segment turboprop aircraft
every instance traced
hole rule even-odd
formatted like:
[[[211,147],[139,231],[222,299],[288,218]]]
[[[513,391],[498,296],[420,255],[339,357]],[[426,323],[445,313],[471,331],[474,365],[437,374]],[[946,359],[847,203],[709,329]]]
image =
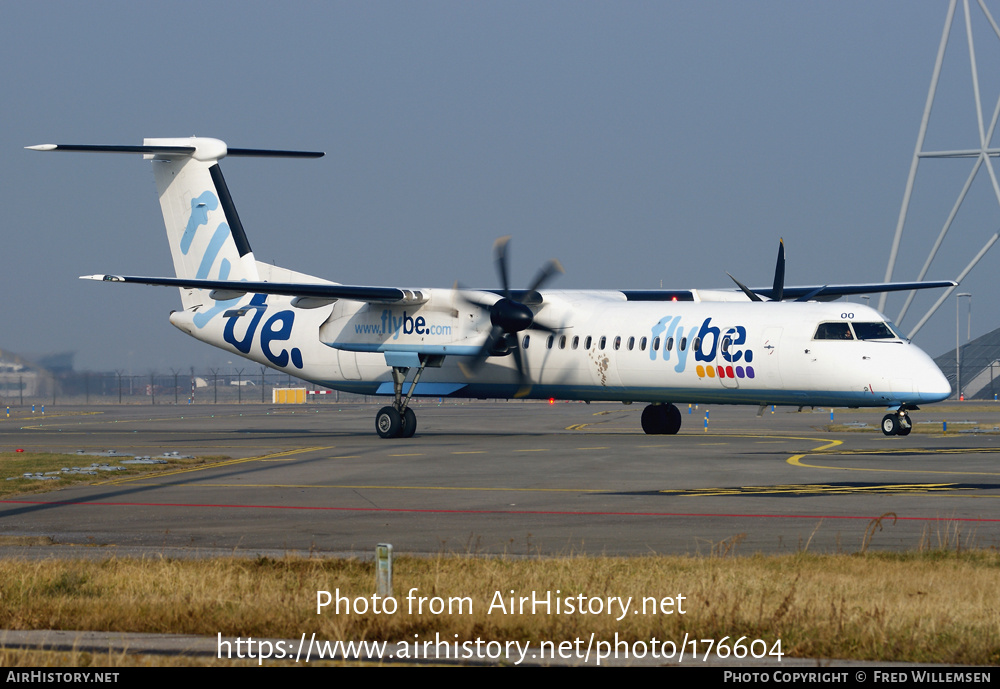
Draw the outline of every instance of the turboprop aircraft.
[[[772,288],[751,290],[734,278],[739,290],[542,290],[562,268],[555,260],[548,262],[525,290],[512,290],[508,277],[507,237],[497,241],[495,249],[500,289],[370,287],[344,285],[256,261],[218,163],[227,156],[320,158],[324,153],[230,148],[220,140],[194,137],[145,139],[142,146],[40,145],[32,150],[137,153],[151,161],[177,277],[143,277],[106,274],[82,276],[89,280],[179,287],[183,309],[170,313],[170,322],[185,333],[217,347],[322,386],[367,395],[392,395],[392,402],[377,412],[374,426],[381,438],[412,437],[417,429],[411,397],[524,398],[648,403],[641,416],[642,429],[649,434],[676,434],[682,423],[677,403],[747,404],[763,408],[771,404],[889,408],[881,423],[885,435],[907,435],[912,427],[908,412],[950,396],[950,385],[930,357],[903,337],[883,315],[865,305],[830,301],[844,295],[948,286],[954,282],[888,283],[784,287],[784,243],[780,244]]]

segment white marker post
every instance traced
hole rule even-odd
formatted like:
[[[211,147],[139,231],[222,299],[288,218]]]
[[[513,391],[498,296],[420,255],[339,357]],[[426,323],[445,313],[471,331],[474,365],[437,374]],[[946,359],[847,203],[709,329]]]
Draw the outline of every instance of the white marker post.
[[[392,544],[378,544],[376,547],[376,593],[382,597],[388,597],[392,595]]]

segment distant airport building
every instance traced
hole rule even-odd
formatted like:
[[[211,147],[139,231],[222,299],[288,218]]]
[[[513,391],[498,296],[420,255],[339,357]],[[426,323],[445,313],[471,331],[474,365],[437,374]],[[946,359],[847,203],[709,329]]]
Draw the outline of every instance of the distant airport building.
[[[965,399],[994,400],[1000,393],[1000,327],[982,336],[960,346],[960,356],[961,390],[959,390],[959,379],[956,368],[956,353],[954,349],[935,358],[936,363],[950,382],[956,398],[961,391]]]
[[[47,391],[52,386],[52,373],[40,366],[11,353],[0,350],[0,397],[6,402],[12,400],[17,401],[23,397],[34,397]]]

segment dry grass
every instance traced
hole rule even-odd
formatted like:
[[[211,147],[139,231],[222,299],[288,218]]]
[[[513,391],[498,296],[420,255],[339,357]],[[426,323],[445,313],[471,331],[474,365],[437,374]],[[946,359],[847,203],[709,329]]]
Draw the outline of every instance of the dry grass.
[[[1000,554],[988,551],[936,550],[898,555],[815,555],[807,553],[776,557],[722,558],[718,557],[578,558],[526,560],[444,557],[433,559],[398,558],[394,569],[396,614],[337,614],[331,607],[316,615],[318,589],[371,600],[374,589],[373,564],[349,560],[289,559],[142,560],[112,559],[101,562],[8,560],[0,563],[0,627],[11,629],[67,629],[292,638],[314,633],[321,639],[398,641],[440,636],[461,639],[559,641],[597,634],[597,638],[658,639],[746,637],[782,641],[784,652],[792,656],[988,665],[1000,663],[1000,602],[995,594],[1000,580]],[[608,614],[506,614],[488,609],[497,592],[509,599],[512,588],[517,596],[552,592],[553,596],[633,597],[632,610],[641,609],[642,598],[684,595],[684,614],[627,614],[620,622]],[[414,587],[423,597],[470,597],[472,611],[416,614],[407,610],[407,592]]]

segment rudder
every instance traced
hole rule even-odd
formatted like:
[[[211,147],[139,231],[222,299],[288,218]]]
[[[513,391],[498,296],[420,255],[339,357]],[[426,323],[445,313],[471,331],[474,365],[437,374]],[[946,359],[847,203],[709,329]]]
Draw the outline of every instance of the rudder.
[[[157,189],[176,276],[183,278],[258,281],[259,277],[255,260],[218,162],[227,152],[225,144],[219,140],[190,138],[186,139],[144,139],[144,146],[164,150],[174,147],[192,147],[194,152],[146,154],[152,161]],[[182,303],[185,309],[204,304],[204,291],[181,288]]]

